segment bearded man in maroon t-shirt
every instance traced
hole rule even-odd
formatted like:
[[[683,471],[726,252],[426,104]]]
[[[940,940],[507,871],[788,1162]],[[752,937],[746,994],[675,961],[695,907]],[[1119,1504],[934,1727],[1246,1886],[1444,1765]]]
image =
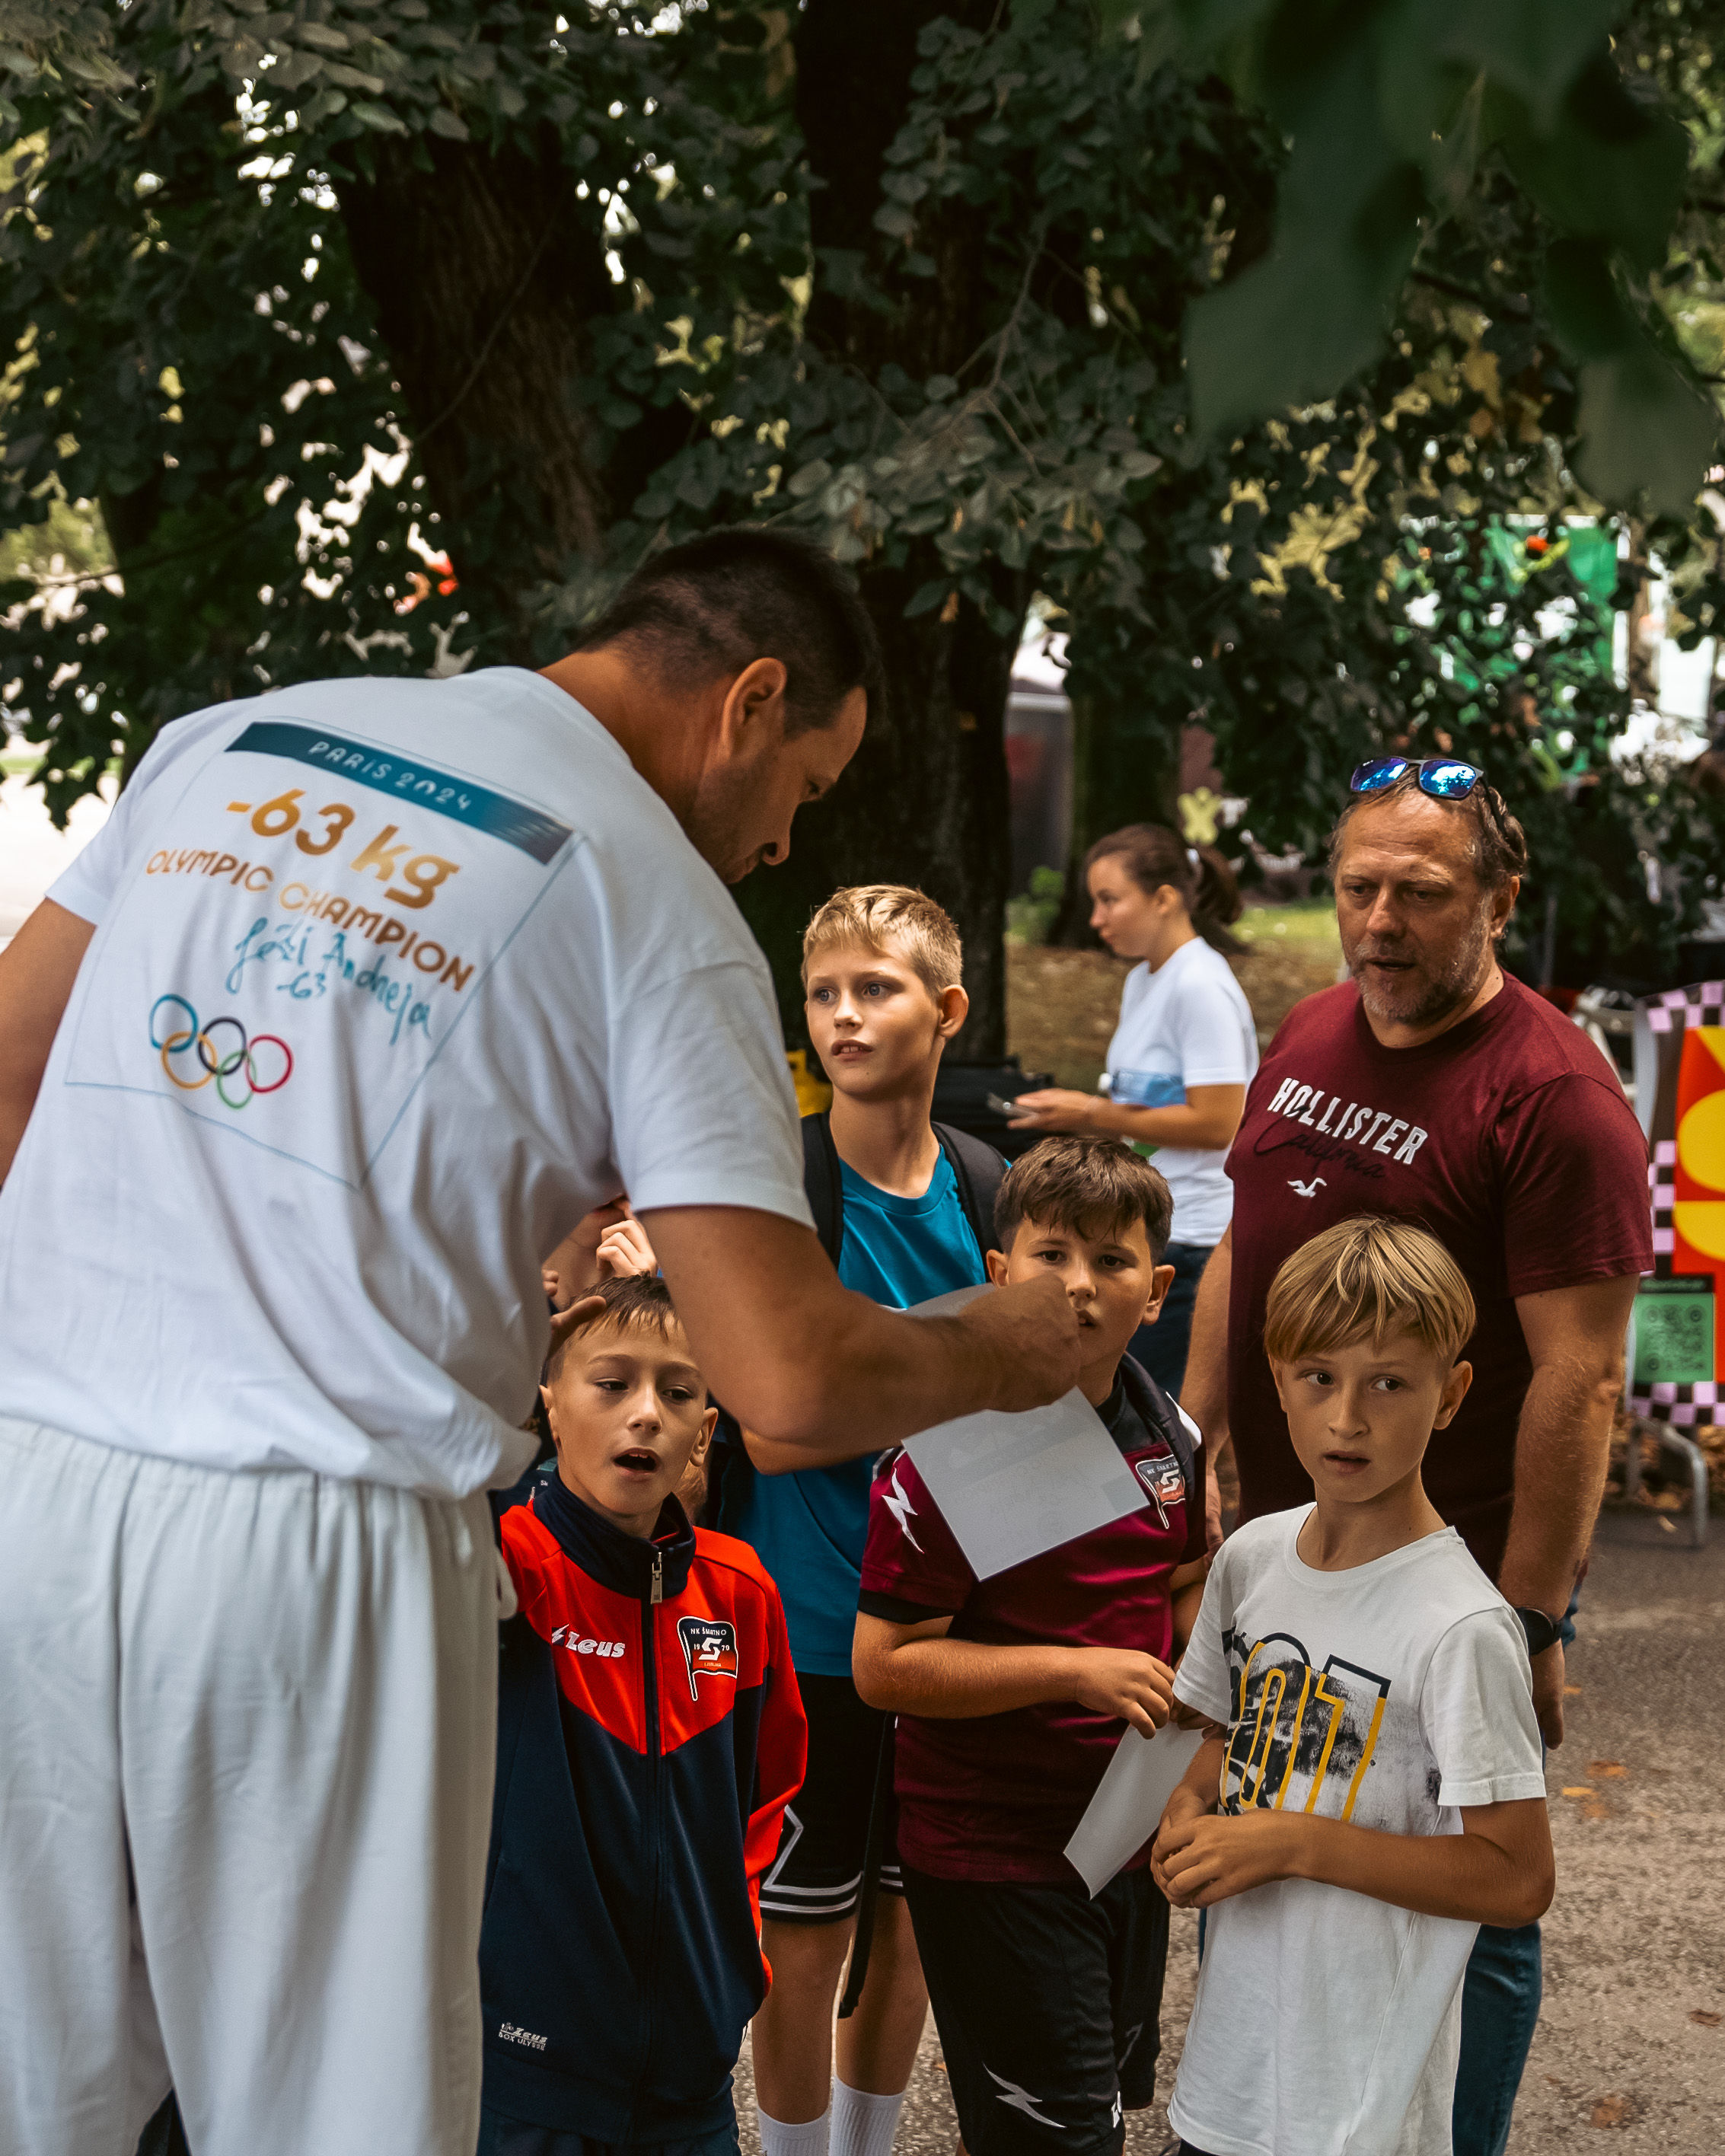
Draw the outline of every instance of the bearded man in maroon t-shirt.
[[[1322,1229],[1361,1212],[1417,1219],[1435,1233],[1461,1265],[1478,1306],[1470,1394],[1424,1463],[1426,1491],[1527,1625],[1538,1717],[1548,1746],[1563,1741],[1563,1647],[1553,1635],[1569,1603],[1598,1512],[1636,1276],[1653,1265],[1645,1140],[1615,1073],[1587,1037],[1499,967],[1495,947],[1512,915],[1527,860],[1522,831],[1482,779],[1462,798],[1432,798],[1413,766],[1380,792],[1357,794],[1338,822],[1330,853],[1343,949],[1352,979],[1299,1003],[1280,1029],[1253,1082],[1227,1166],[1235,1186],[1234,1218],[1201,1282],[1182,1401],[1214,1449],[1232,1435],[1243,1519],[1310,1502],[1312,1487],[1295,1455],[1261,1342],[1267,1289],[1282,1260]],[[1455,2119],[1455,2156],[1502,2150],[1539,1997],[1538,1927],[1530,1938],[1484,1930],[1477,1958],[1503,1964],[1467,1981]]]

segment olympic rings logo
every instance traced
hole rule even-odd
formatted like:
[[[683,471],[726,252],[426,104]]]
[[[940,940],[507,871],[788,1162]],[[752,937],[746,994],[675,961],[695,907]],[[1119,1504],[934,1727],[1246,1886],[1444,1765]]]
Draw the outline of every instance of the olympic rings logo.
[[[280,1038],[268,1034],[249,1038],[238,1018],[226,1014],[203,1024],[190,1002],[176,994],[163,994],[152,1004],[149,1023],[150,1045],[159,1051],[163,1071],[177,1090],[196,1091],[213,1083],[219,1100],[230,1110],[244,1110],[254,1096],[280,1091],[293,1073],[292,1051]],[[171,1059],[186,1055],[190,1051],[203,1075],[189,1078],[180,1075]],[[157,1019],[167,1005],[176,1005],[185,1019],[183,1025]],[[244,1093],[236,1098],[228,1086],[243,1074]],[[260,1058],[259,1050],[277,1051]]]

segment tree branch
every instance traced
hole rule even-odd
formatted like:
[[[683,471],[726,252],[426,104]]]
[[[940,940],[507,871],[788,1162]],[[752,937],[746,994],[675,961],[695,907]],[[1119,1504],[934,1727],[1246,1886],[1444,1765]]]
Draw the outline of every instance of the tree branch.
[[[1458,282],[1432,272],[1416,269],[1409,273],[1411,281],[1472,305],[1491,316],[1509,316],[1520,320],[1532,320],[1532,310],[1526,300],[1507,295],[1501,299],[1481,294]]]

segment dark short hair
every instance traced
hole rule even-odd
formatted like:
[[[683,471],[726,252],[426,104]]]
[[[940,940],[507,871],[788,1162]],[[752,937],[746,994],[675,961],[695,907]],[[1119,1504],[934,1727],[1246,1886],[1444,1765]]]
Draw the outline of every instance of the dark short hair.
[[[1027,1220],[1041,1228],[1061,1228],[1088,1237],[1124,1231],[1142,1219],[1153,1260],[1160,1260],[1170,1238],[1173,1199],[1163,1175],[1144,1158],[1113,1138],[1061,1134],[1039,1142],[1009,1168],[997,1194],[994,1223],[998,1245],[1008,1250],[1020,1224]]]
[[[761,657],[778,658],[785,666],[787,730],[791,736],[833,724],[843,700],[858,686],[865,690],[869,716],[878,719],[886,710],[886,672],[875,629],[853,582],[831,554],[812,536],[794,530],[727,525],[660,551],[638,568],[575,648],[585,650],[628,639],[662,670],[707,679],[716,673],[736,674]]]
[[[555,1349],[545,1365],[544,1378],[548,1382],[571,1339],[584,1336],[598,1327],[624,1332],[653,1332],[664,1338],[679,1322],[667,1284],[658,1275],[639,1275],[605,1280],[587,1292],[599,1297],[606,1306],[569,1335]]]
[[[1327,859],[1332,877],[1340,857],[1344,832],[1352,818],[1362,809],[1417,797],[1465,821],[1470,833],[1472,865],[1481,886],[1495,893],[1512,878],[1525,878],[1528,865],[1528,850],[1522,826],[1509,811],[1501,795],[1481,778],[1470,793],[1455,801],[1427,795],[1419,788],[1417,764],[1378,792],[1350,797],[1337,819],[1330,838]]]

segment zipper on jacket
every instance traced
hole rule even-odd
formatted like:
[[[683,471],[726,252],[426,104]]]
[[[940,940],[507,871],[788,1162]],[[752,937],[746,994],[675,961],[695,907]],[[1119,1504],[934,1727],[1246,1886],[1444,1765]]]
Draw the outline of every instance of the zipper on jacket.
[[[649,1782],[647,1807],[647,1849],[653,1884],[647,1918],[648,1951],[644,1966],[650,1972],[657,1967],[659,1922],[663,1895],[663,1835],[661,1820],[663,1771],[663,1742],[655,1610],[664,1600],[662,1553],[653,1548],[651,1584],[641,1609],[645,1722]],[[641,2078],[636,2090],[635,2116],[639,2116],[639,2100],[648,2092],[653,2071],[655,2041],[654,1991],[649,1984],[647,1999],[647,2018]]]

